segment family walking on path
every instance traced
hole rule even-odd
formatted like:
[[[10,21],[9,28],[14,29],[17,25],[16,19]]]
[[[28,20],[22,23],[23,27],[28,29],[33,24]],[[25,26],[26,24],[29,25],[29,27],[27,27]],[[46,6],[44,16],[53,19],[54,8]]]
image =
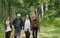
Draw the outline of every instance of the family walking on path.
[[[11,22],[9,16],[5,17],[4,22],[5,34],[5,38],[10,38],[10,37],[12,30],[12,24],[14,27],[14,38],[20,38],[21,34],[20,36],[21,32],[22,28],[23,29],[25,33],[25,38],[30,38],[30,31],[32,31],[33,38],[37,38],[37,34],[39,30],[40,32],[40,26],[39,21],[37,17],[38,16],[33,16],[32,21],[29,14],[26,15],[24,21],[22,20],[21,15],[22,14],[17,14],[16,18],[12,21],[14,22]]]

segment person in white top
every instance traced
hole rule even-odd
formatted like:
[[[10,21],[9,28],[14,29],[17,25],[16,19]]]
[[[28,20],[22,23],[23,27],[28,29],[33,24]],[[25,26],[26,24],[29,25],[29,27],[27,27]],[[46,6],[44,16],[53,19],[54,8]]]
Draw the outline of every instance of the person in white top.
[[[5,32],[5,36],[6,38],[10,38],[11,30],[12,32],[12,27],[9,17],[7,17],[9,16],[5,17],[4,24]]]
[[[31,19],[29,14],[27,14],[25,18],[24,26],[24,30],[25,32],[26,38],[29,38],[30,34],[31,26]]]

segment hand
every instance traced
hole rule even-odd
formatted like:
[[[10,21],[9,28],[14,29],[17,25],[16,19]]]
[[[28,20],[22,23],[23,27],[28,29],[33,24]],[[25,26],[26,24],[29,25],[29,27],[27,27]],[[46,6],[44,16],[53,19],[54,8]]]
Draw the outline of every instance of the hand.
[[[40,32],[40,29],[38,29],[38,32]]]
[[[38,27],[38,31],[40,32],[40,27]]]
[[[22,30],[24,30],[24,27],[22,27]]]
[[[38,32],[40,32],[40,28],[38,28]]]

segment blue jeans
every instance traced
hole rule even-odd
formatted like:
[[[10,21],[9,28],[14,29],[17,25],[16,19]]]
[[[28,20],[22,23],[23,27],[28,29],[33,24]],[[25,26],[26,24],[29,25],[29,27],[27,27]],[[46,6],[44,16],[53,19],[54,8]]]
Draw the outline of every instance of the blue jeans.
[[[38,28],[36,27],[32,29],[33,38],[37,38]]]
[[[14,38],[20,38],[20,35],[21,31],[19,30],[15,30],[14,34]]]

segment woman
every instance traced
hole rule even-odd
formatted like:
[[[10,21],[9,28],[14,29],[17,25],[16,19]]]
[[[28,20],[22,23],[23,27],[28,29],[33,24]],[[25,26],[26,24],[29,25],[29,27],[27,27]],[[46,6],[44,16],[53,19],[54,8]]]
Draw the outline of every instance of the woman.
[[[11,22],[8,16],[6,17],[5,18],[4,22],[5,34],[6,38],[10,38],[11,30],[12,32],[12,27]]]
[[[32,30],[33,38],[37,38],[38,29],[40,32],[40,27],[38,19],[36,16],[34,16],[32,22]]]
[[[31,19],[29,15],[30,14],[27,14],[25,20],[24,25],[24,29],[26,37],[27,38],[31,37],[30,36],[31,24]]]

